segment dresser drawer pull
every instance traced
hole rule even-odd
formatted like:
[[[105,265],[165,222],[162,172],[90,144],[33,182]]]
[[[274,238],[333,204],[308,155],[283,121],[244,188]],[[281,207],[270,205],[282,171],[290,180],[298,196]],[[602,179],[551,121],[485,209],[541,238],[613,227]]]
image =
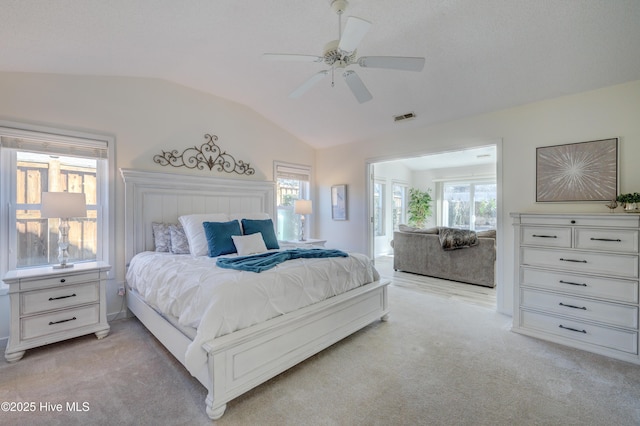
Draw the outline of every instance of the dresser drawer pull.
[[[571,262],[580,263],[588,263],[586,262],[588,261],[584,260],[568,259],[560,258],[561,261]]]
[[[582,286],[587,287],[587,284],[583,283],[578,283],[570,282],[562,280],[558,281],[563,284],[573,285],[578,286]]]
[[[560,301],[559,305],[565,307],[576,309],[587,310],[587,308],[585,307],[581,307],[573,305],[565,304],[561,302]]]
[[[533,234],[532,237],[545,238],[558,238],[557,236],[553,235],[541,235]]]
[[[66,279],[62,278],[61,280],[60,278],[60,283],[65,283],[66,281]]]
[[[78,296],[74,293],[75,294],[69,295],[56,297],[52,297],[47,300],[52,301],[62,299],[73,297],[74,297]]]
[[[49,322],[49,325],[53,325],[66,322],[72,321],[77,319],[78,318],[74,317],[73,318],[61,320],[54,322]]]
[[[623,240],[619,239],[615,239],[601,238],[593,238],[593,237],[589,239],[592,241],[598,241],[615,242],[620,242]]]
[[[559,327],[560,328],[576,332],[587,334],[586,330],[580,330],[573,328],[567,327],[560,324]]]

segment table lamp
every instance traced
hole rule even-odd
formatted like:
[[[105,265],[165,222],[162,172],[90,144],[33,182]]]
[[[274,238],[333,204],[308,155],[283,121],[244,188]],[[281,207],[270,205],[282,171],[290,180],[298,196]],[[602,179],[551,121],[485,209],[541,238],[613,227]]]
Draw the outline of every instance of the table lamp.
[[[298,239],[301,241],[305,241],[304,232],[305,224],[304,226],[305,219],[305,215],[312,214],[312,204],[311,200],[303,200],[299,199],[294,201],[294,213],[300,215],[301,217],[300,238]]]
[[[60,269],[73,267],[73,265],[67,262],[69,256],[68,252],[69,242],[68,237],[69,227],[69,218],[87,217],[86,204],[86,198],[84,193],[54,192],[43,192],[41,196],[41,218],[59,218],[59,241],[58,239],[59,253],[58,258],[59,264],[52,267],[55,269]]]

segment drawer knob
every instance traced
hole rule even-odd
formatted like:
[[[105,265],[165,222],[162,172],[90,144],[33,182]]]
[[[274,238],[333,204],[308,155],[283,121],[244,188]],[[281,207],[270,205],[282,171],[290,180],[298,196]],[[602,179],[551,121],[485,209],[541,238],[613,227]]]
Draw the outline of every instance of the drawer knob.
[[[62,296],[57,297],[53,297],[49,298],[49,301],[57,300],[62,299],[73,297],[74,297],[78,296],[74,293],[75,294]]]
[[[66,282],[66,279],[62,278],[63,279],[60,279],[61,284],[62,283]]]
[[[560,328],[576,332],[587,334],[587,331],[583,329],[584,330],[580,330],[573,328],[564,326],[561,324],[560,323],[559,328]]]
[[[72,321],[77,319],[76,317],[72,317],[72,318],[61,320],[53,322],[49,322],[49,325],[53,325],[62,323]]]
[[[575,220],[570,220],[572,221],[569,223],[574,224],[577,222]]]
[[[581,307],[573,305],[567,304],[565,304],[561,302],[560,301],[559,306],[561,306],[575,309],[586,310],[588,309],[585,307]]]

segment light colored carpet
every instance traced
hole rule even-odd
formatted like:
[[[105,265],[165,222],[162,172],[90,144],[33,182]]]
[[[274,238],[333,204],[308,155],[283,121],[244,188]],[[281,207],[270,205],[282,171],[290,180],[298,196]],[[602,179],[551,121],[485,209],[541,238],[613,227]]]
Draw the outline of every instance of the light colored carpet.
[[[229,403],[226,414],[216,424],[223,425],[640,425],[640,366],[537,340],[509,332],[510,319],[487,308],[390,285],[389,292],[391,314],[389,322],[377,322],[255,389]],[[0,360],[0,401],[50,403],[87,402],[89,410],[84,412],[47,412],[39,408],[33,413],[0,413],[0,424],[91,425],[204,425],[213,423],[206,417],[204,399],[207,393],[134,318],[113,322],[111,335],[100,341],[92,335],[28,351],[22,360],[12,365]]]

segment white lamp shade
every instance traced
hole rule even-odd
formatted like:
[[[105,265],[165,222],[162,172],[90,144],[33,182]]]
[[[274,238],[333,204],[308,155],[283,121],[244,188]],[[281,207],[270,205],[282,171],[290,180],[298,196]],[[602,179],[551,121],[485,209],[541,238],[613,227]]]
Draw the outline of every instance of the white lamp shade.
[[[41,218],[74,218],[85,217],[87,216],[86,205],[86,198],[84,193],[54,192],[43,192],[41,195]]]
[[[295,200],[294,203],[294,213],[304,215],[308,214],[312,214],[312,204],[311,200]]]

